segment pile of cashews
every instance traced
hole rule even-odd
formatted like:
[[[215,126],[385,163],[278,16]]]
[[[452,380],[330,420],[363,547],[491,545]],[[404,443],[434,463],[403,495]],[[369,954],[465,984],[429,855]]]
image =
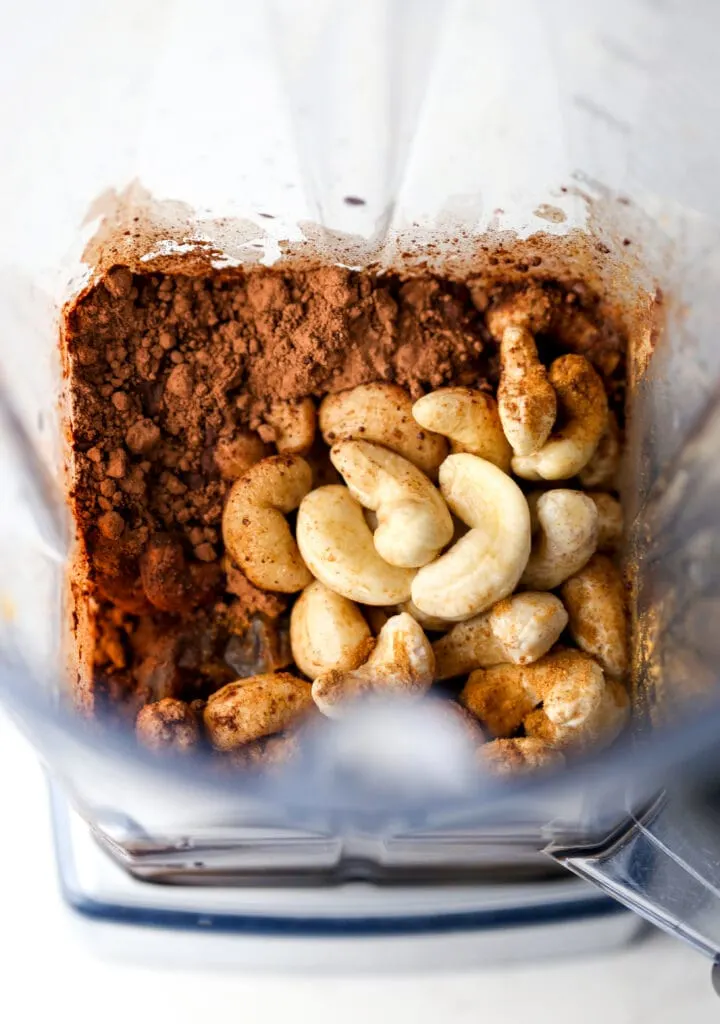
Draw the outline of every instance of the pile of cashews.
[[[280,734],[295,751],[292,731],[312,709],[331,719],[349,714],[358,700],[369,695],[422,697],[436,681],[464,680],[454,712],[471,716],[480,760],[494,774],[558,766],[566,754],[611,744],[628,720],[628,631],[623,579],[613,560],[623,533],[622,509],[615,496],[621,437],[601,379],[584,355],[563,354],[547,368],[540,361],[533,333],[546,328],[547,305],[529,303],[526,295],[494,305],[486,322],[499,345],[501,371],[497,396],[465,387],[442,387],[413,402],[404,389],[389,383],[366,384],[324,398],[317,414],[312,399],[272,407],[278,454],[252,460],[231,486],[221,523],[226,552],[256,587],[298,596],[291,611],[290,638],[294,663],[305,680],[283,671],[229,684],[211,696],[204,710],[205,732],[216,749],[242,754]],[[318,457],[317,424],[326,447]],[[557,644],[565,630],[574,647]],[[155,736],[162,730],[147,714]],[[297,512],[294,532],[288,517]]]

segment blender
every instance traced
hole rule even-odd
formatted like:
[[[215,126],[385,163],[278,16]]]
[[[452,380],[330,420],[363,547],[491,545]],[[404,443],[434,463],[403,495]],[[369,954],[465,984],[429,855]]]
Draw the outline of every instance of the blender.
[[[70,903],[88,918],[153,926],[215,935],[228,962],[238,955],[237,936],[314,937],[337,958],[351,947],[331,940],[372,937],[384,951],[407,949],[389,939],[434,940],[446,955],[481,958],[594,948],[628,940],[639,927],[624,905],[714,957],[720,952],[716,740],[716,462],[718,358],[713,317],[720,265],[713,120],[720,77],[712,46],[720,15],[713,5],[548,3],[418,2],[232,4],[228,2],[94,5],[76,0],[56,11],[31,1],[19,13],[0,73],[9,102],[0,113],[8,149],[2,205],[4,260],[0,289],[3,314],[2,699],[48,765],[62,887]],[[382,785],[369,769],[386,726],[382,716],[318,749],[301,773],[231,784],[202,769],[161,765],[120,734],[97,731],[68,707],[63,660],[69,627],[65,579],[73,542],[60,482],[65,457],[58,324],[60,305],[92,282],[104,259],[117,264],[129,253],[122,229],[142,217],[149,243],[134,264],[152,271],[199,252],[215,266],[271,265],[299,248],[354,268],[406,259],[460,272],[480,238],[495,251],[538,235],[555,242],[559,268],[579,247],[616,301],[647,313],[633,339],[632,400],[624,503],[630,524],[627,555],[634,579],[636,721],[625,741],[559,775],[502,784],[475,777],[422,710],[411,715],[403,763],[386,762]],[[87,262],[88,242],[111,237],[95,265]]]

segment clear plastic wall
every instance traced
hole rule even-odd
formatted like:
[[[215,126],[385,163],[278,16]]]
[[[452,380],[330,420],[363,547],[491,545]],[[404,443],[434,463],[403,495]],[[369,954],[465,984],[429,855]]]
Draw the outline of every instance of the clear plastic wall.
[[[663,723],[712,698],[717,672],[716,651],[674,617],[679,633],[657,628],[661,593],[684,592],[701,565],[710,600],[717,570],[712,524],[713,445],[702,450],[702,486],[685,488],[681,519],[663,500],[685,458],[685,484],[701,464],[682,447],[698,420],[710,417],[720,365],[715,323],[720,283],[720,148],[716,131],[720,68],[715,52],[720,10],[714,3],[581,2],[393,0],[232,3],[227,0],[49,4],[28,0],[16,10],[2,41],[0,133],[5,140],[0,198],[4,486],[0,495],[4,680],[6,697],[52,769],[101,833],[133,854],[173,858],[180,836],[228,850],[243,837],[247,871],[264,872],[273,837],[285,836],[283,870],[332,870],[353,847],[348,836],[371,838],[369,862],[402,870],[417,857],[441,872],[458,860],[473,866],[504,863],[554,843],[557,849],[608,834],[664,781],[664,770],[710,744],[707,718],[633,750],[626,746],[566,777],[523,789],[478,787],[460,756],[443,776],[438,758],[423,756],[424,723],[406,755],[424,766],[412,787],[401,770],[380,799],[367,778],[350,783],[337,767],[346,752],[322,751],[304,782],[228,788],[199,773],[190,778],[154,766],[118,737],[100,739],[56,700],[65,671],[63,577],[73,535],[63,511],[62,369],[58,347],[59,308],[106,264],[125,261],[149,269],[178,266],[188,253],[200,253],[217,266],[273,262],[289,251],[309,248],[351,265],[391,265],[407,250],[422,259],[428,238],[440,243],[434,262],[462,274],[482,237],[495,247],[542,232],[557,239],[558,266],[582,252],[583,265],[616,301],[625,297],[637,358],[627,493],[642,612],[638,661],[643,704]],[[91,264],[82,256],[98,233],[114,241]],[[683,549],[684,561],[648,556],[650,543],[656,552]],[[673,714],[662,710],[658,679],[672,696]],[[141,238],[116,234],[140,216]],[[702,522],[707,542],[684,545]],[[664,472],[669,475],[649,506],[653,483]],[[690,587],[683,616],[699,592]],[[712,599],[701,611],[714,622]],[[265,844],[253,850],[249,829]]]

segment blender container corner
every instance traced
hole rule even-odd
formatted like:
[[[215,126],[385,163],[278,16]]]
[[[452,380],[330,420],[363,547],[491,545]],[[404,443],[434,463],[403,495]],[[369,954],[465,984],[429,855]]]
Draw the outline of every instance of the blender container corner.
[[[354,877],[388,881],[521,878],[552,870],[551,856],[713,957],[720,952],[720,829],[714,828],[716,760],[720,560],[717,535],[720,347],[715,340],[720,274],[720,145],[711,127],[718,116],[720,65],[714,52],[720,9],[708,0],[688,4],[532,2],[470,2],[371,0],[364,4],[286,1],[234,5],[230,0],[48,4],[29,0],[16,11],[2,42],[0,131],[7,144],[0,207],[4,253],[0,273],[3,493],[0,499],[2,662],[0,692],[60,785],[107,849],[138,878],[182,882],[229,880],[264,888],[293,878],[322,883]],[[591,240],[612,286],[658,315],[639,341],[655,350],[637,374],[632,407],[627,497],[636,580],[639,703],[651,727],[565,776],[503,786],[472,784],[459,772],[428,787],[376,795],[321,776],[231,787],[157,766],[119,736],[99,737],[63,700],[64,575],[71,539],[62,497],[64,446],[58,337],[60,305],[94,278],[82,255],[110,205],[150,199],[161,217],[147,267],[197,247],[219,252],[218,265],[272,264],[286,245],[307,241],[348,264],[392,260],[405,240],[460,235],[466,241],[544,235]],[[324,921],[384,918],[372,901],[319,912]],[[435,888],[425,903],[419,894],[412,912],[425,921],[450,912]]]

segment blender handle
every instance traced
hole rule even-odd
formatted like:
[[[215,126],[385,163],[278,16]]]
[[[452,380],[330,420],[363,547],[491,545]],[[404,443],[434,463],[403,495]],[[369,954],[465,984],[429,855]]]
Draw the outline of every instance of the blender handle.
[[[664,793],[642,816],[629,815],[627,826],[600,847],[577,849],[551,848],[548,852],[560,863],[663,930],[682,939],[715,961],[720,959],[720,802],[707,794],[682,788]]]

